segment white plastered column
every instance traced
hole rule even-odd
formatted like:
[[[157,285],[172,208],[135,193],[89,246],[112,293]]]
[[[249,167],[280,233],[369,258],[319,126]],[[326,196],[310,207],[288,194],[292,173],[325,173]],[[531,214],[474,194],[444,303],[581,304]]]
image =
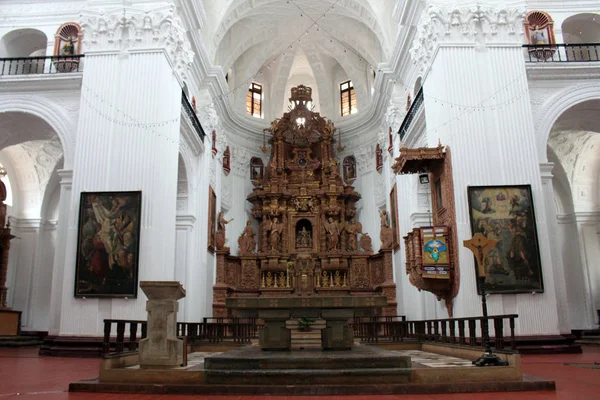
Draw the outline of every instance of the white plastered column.
[[[7,300],[10,307],[23,311],[21,322],[22,328],[27,330],[31,328],[31,297],[35,289],[32,284],[34,281],[36,270],[35,256],[37,249],[39,236],[40,222],[40,218],[16,218],[10,217],[9,221],[11,225],[11,233],[16,237],[11,242],[11,246],[7,279],[9,291]]]
[[[596,310],[600,309],[600,265],[598,261],[600,257],[600,212],[578,212],[576,211],[574,215],[579,239],[579,250],[582,262],[581,267],[582,281],[577,289],[581,290],[582,302],[572,306],[582,308],[583,316],[576,329],[592,329],[597,328],[598,322],[596,319]]]
[[[53,260],[52,283],[48,330],[49,335],[54,336],[60,334],[60,324],[63,311],[62,305],[63,293],[66,289],[64,283],[65,269],[66,241],[68,229],[73,223],[76,224],[77,213],[70,210],[71,206],[72,184],[73,171],[69,169],[57,170],[60,181],[59,219],[57,226],[57,245]],[[71,271],[74,273],[74,267]]]
[[[558,226],[556,208],[554,201],[553,174],[554,163],[544,163],[540,165],[544,203],[547,213],[547,227],[550,243],[551,255],[553,262],[555,280],[558,318],[560,333],[570,334],[571,325],[569,319],[570,309],[574,306],[569,301],[567,293],[567,279],[564,265],[565,263],[560,251],[560,231]]]
[[[125,6],[109,9],[94,8],[83,11],[80,20],[83,30],[86,55],[73,173],[72,194],[67,212],[63,215],[61,195],[61,217],[68,214],[68,226],[63,245],[65,249],[61,292],[59,324],[55,327],[60,335],[96,335],[102,332],[103,318],[139,319],[145,317],[145,296],[139,290],[137,299],[91,299],[73,298],[77,243],[77,219],[81,192],[110,191],[142,191],[141,222],[139,249],[139,280],[171,280],[175,278],[175,249],[177,182],[182,83],[193,57],[173,5],[154,3],[151,10]]]
[[[436,147],[439,140],[451,148],[458,244],[472,236],[467,201],[467,186],[531,184],[535,211],[545,293],[498,295],[490,296],[488,302],[489,314],[518,314],[517,335],[559,334],[559,318],[556,279],[551,253],[541,175],[536,156],[535,138],[522,45],[523,18],[525,14],[526,1],[514,1],[509,5],[499,5],[494,1],[464,1],[449,7],[447,1],[431,0],[421,19],[411,53],[414,59],[422,68],[424,79],[424,97],[426,112],[428,147]],[[459,261],[461,273],[461,288],[454,302],[454,315],[458,317],[481,315],[481,305],[476,289],[475,271],[472,252],[459,245]]]

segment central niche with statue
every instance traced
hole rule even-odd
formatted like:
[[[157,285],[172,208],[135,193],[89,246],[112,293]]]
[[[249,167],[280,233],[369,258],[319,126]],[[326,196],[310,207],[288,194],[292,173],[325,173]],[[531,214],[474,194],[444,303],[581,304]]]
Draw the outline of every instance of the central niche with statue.
[[[272,123],[268,130],[270,134],[271,155],[263,174],[257,176],[252,181],[254,189],[247,199],[252,205],[252,217],[258,221],[258,232],[254,231],[250,220],[238,240],[239,256],[232,256],[226,247],[217,248],[217,275],[213,298],[213,316],[227,317],[226,299],[246,297],[348,296],[383,295],[387,297],[387,305],[379,311],[384,315],[396,315],[396,287],[393,281],[392,260],[392,247],[384,245],[378,253],[372,252],[371,239],[356,218],[356,205],[361,197],[351,185],[344,183],[340,173],[340,163],[334,152],[334,124],[307,108],[307,103],[312,101],[311,88],[301,85],[292,89],[290,100],[295,107]]]

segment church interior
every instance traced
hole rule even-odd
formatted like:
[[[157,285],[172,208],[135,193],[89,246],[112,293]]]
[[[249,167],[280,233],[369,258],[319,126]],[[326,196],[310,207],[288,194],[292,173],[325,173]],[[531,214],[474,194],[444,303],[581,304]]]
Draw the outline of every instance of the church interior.
[[[251,395],[431,394],[506,391],[540,391],[539,398],[590,398],[587,393],[566,392],[566,376],[578,375],[565,367],[560,377],[532,366],[544,359],[597,369],[600,339],[600,95],[600,17],[597,1],[445,0],[15,0],[0,6],[0,357],[83,357],[97,361],[88,377],[68,373],[71,392],[128,392],[164,394]]]

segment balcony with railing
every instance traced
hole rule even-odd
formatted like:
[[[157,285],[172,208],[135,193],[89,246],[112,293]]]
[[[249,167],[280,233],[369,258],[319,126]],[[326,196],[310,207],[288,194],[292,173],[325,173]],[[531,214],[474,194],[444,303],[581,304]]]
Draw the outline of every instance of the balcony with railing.
[[[203,143],[205,137],[205,133],[203,128],[199,120],[193,107],[187,98],[186,94],[182,90],[182,101],[181,99],[182,107],[182,114],[185,116],[195,132]]]
[[[578,44],[530,44],[524,45],[526,62],[531,63],[563,63],[600,62],[600,43],[580,43]]]
[[[400,140],[404,140],[404,139],[410,128],[415,118],[423,103],[423,87],[418,92],[399,129],[398,133],[400,136]]]
[[[10,58],[0,58],[0,76],[28,75],[51,74],[56,74],[78,72],[82,72],[84,55],[56,56],[26,57]]]

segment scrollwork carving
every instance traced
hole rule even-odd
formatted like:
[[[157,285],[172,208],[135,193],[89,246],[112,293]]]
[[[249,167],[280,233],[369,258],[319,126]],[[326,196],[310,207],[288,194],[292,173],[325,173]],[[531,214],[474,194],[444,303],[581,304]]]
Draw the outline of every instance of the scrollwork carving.
[[[165,51],[171,62],[174,72],[179,75],[181,80],[185,80],[194,56],[185,31],[173,5],[169,5],[151,10],[146,10],[129,7],[121,7],[105,11],[83,10],[80,15],[80,22],[83,34],[83,46],[87,53],[95,51],[120,51],[161,49]]]
[[[351,274],[352,278],[352,282],[351,285],[353,289],[369,289],[371,285],[369,280],[367,260],[363,258],[352,260],[352,270]]]
[[[478,44],[493,43],[517,43],[521,44],[523,31],[523,20],[526,10],[499,6],[494,7],[475,4],[469,7],[445,6],[431,5],[423,14],[418,24],[417,32],[410,51],[412,59],[423,71],[427,69],[436,50],[440,43]]]

